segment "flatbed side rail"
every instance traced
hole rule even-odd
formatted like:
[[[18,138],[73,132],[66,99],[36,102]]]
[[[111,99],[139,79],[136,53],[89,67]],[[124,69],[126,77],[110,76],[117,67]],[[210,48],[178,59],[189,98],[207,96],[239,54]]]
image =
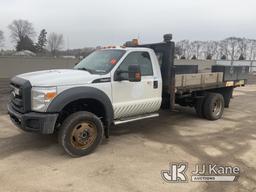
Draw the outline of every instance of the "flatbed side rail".
[[[206,73],[190,74],[186,74],[176,75],[175,78],[175,85],[176,93],[182,93],[180,94],[187,92],[198,91],[227,87],[233,87],[244,86],[246,81],[247,80],[245,80],[223,81],[223,73],[221,72],[216,72],[212,73]]]

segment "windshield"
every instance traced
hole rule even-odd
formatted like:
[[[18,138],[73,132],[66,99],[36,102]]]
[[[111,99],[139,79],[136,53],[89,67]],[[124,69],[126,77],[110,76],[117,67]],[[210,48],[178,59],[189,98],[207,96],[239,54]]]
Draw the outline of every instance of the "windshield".
[[[112,69],[115,65],[120,59],[124,54],[126,52],[123,50],[99,50],[95,51],[85,58],[73,68],[77,69],[84,70],[85,70],[93,74],[105,74],[111,71]]]

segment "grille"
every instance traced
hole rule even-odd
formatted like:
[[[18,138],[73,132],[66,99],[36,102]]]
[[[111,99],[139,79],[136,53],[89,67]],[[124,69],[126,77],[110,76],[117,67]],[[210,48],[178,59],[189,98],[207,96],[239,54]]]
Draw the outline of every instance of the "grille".
[[[24,106],[22,94],[22,89],[20,89],[20,86],[16,85],[13,83],[11,83],[11,92],[10,99],[13,106],[17,111],[23,112],[24,110]],[[18,92],[19,94],[16,93]]]
[[[29,81],[26,80],[21,78],[16,77],[11,80],[10,88],[11,87],[10,101],[13,108],[17,111],[23,113],[30,111],[31,101],[31,86],[29,82]]]

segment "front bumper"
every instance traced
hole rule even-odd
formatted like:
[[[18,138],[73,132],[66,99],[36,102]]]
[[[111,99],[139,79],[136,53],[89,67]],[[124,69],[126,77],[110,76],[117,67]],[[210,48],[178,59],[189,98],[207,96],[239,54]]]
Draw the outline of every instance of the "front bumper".
[[[25,113],[23,114],[13,109],[13,108],[10,103],[8,106],[8,113],[12,121],[16,126],[25,131],[31,132],[35,132],[43,134],[52,134],[54,131],[54,129],[58,115],[57,113],[52,114],[46,113],[41,113],[33,112]]]

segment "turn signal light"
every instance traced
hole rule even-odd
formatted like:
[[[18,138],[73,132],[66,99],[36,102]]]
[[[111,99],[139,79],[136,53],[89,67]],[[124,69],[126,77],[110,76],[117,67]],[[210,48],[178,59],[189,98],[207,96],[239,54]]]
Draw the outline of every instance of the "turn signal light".
[[[57,95],[56,92],[49,92],[45,94],[45,100],[51,100]]]

